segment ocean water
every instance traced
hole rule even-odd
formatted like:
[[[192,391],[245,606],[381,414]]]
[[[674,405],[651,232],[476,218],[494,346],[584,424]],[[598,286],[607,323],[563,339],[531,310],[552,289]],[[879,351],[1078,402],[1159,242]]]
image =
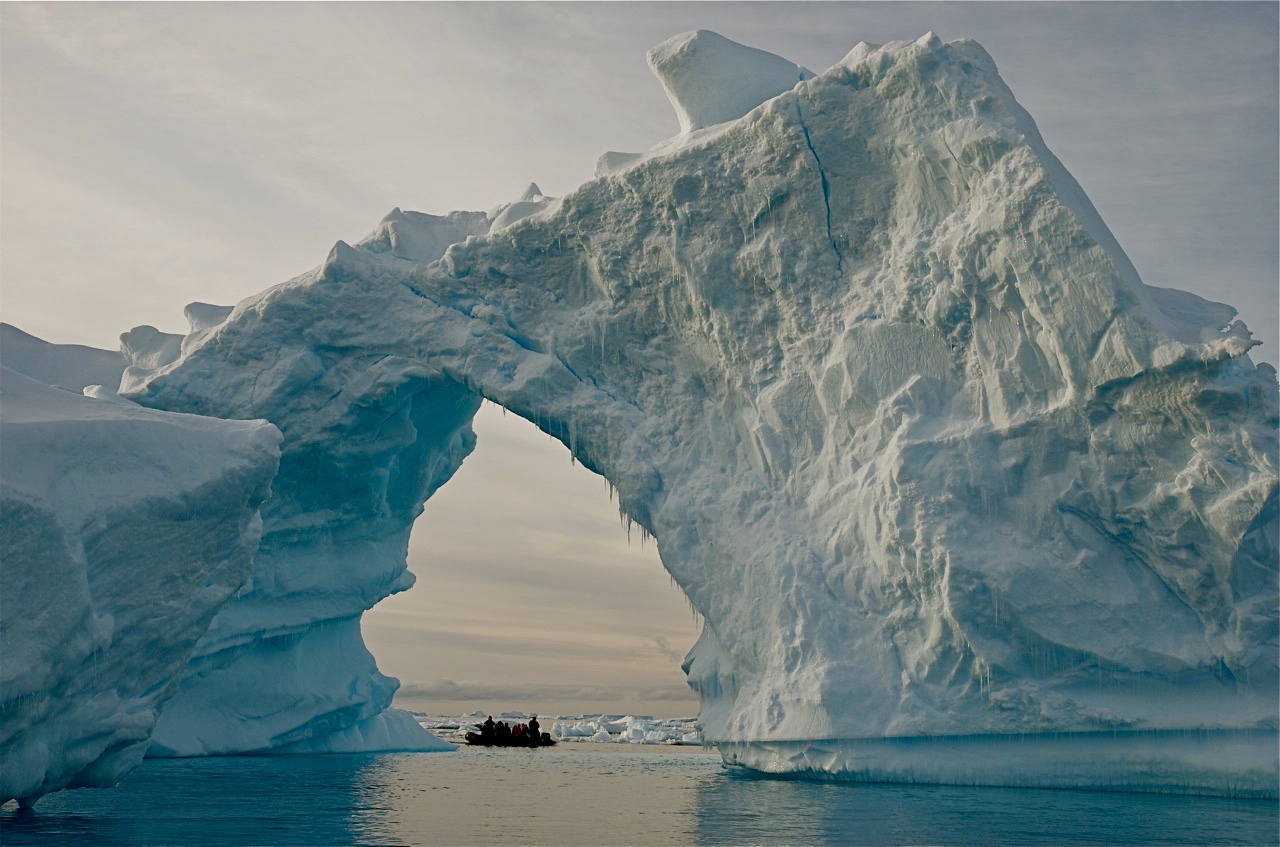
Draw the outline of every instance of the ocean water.
[[[65,791],[43,798],[32,811],[19,811],[13,803],[0,810],[0,844],[6,845],[423,845],[725,845],[729,844],[948,845],[1276,845],[1280,823],[1275,802],[1086,792],[850,784],[762,778],[724,767],[717,754],[697,748],[563,743],[553,749],[460,749],[454,753],[210,758],[148,761],[115,789]]]

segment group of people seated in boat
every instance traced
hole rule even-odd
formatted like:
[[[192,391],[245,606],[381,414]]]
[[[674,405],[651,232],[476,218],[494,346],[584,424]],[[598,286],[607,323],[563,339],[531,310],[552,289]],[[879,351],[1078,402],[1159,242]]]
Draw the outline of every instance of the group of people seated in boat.
[[[473,744],[478,743],[487,746],[525,746],[532,747],[549,745],[554,743],[549,734],[542,732],[536,714],[526,723],[520,723],[513,726],[501,721],[495,722],[491,715],[482,725],[480,734],[467,733],[467,740]]]

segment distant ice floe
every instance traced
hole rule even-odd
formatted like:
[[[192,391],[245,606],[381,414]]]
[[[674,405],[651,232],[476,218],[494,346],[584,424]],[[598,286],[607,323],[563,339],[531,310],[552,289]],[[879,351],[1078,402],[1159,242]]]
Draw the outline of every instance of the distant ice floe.
[[[567,742],[622,743],[642,745],[703,745],[696,717],[664,719],[656,719],[650,716],[594,714],[572,716],[540,717],[541,723],[555,740]],[[474,712],[461,716],[441,716],[413,713],[423,727],[439,737],[463,743],[466,732],[477,732],[488,714],[481,712]],[[492,717],[510,724],[527,722],[532,716],[522,712],[505,712]]]

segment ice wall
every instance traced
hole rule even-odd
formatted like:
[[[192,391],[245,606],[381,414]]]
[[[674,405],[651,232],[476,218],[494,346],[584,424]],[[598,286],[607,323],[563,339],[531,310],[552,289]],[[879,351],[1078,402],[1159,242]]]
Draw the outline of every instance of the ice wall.
[[[251,588],[225,607],[204,640],[183,689],[232,692],[265,654],[324,656],[301,680],[271,672],[281,690],[157,734],[171,751],[237,750],[244,722],[264,722],[248,746],[300,742],[377,714],[390,694],[359,642],[356,620],[379,597],[408,586],[403,553],[412,518],[473,447],[469,421],[483,396],[535,422],[616,486],[625,515],[656,538],[664,564],[706,622],[685,666],[702,703],[702,731],[735,761],[762,769],[909,780],[913,740],[1037,738],[1084,752],[1097,734],[1140,733],[1144,752],[1130,767],[1063,775],[1061,785],[1275,794],[1277,690],[1276,372],[1249,361],[1250,335],[1230,307],[1143,284],[1075,181],[1048,150],[978,44],[916,41],[857,46],[841,63],[720,124],[690,119],[683,135],[642,155],[611,154],[599,180],[485,235],[470,229],[439,257],[397,255],[394,243],[440,243],[449,219],[393,213],[365,243],[337,244],[322,267],[240,304],[224,323],[186,339],[173,363],[134,372],[129,395],[150,406],[233,418],[266,417],[285,433],[284,454]],[[709,90],[672,62],[716,53],[659,48],[668,94],[699,113]],[[269,708],[315,690],[356,692],[284,715]],[[970,771],[943,755],[923,779],[966,782]],[[1055,785],[1041,746],[1026,749],[1022,770]],[[1225,752],[1243,732],[1262,760],[1237,764]],[[1187,730],[1208,739],[1210,755],[1183,756]],[[225,715],[212,746],[191,733]],[[176,714],[193,714],[205,697],[179,695]]]
[[[280,434],[265,421],[225,421],[146,409],[124,401],[92,398],[41,383],[7,366],[28,368],[65,386],[120,373],[125,360],[109,351],[48,344],[3,326],[3,363],[0,372],[0,667],[0,802],[15,798],[26,806],[42,795],[63,788],[112,785],[141,761],[162,705],[171,696],[198,640],[221,605],[247,580],[261,529],[258,507],[268,495],[279,457]]]

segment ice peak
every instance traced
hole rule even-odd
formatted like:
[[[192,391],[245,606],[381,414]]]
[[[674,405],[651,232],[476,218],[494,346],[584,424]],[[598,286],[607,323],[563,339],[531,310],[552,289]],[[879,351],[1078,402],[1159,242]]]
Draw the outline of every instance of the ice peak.
[[[333,247],[325,260],[324,267],[328,278],[333,279],[337,278],[334,272],[344,268],[357,266],[362,260],[361,253],[342,240],[338,240]]]
[[[183,311],[192,332],[211,329],[223,323],[232,312],[234,307],[195,302],[187,305]]]
[[[697,30],[677,35],[650,50],[646,57],[650,67],[661,83],[676,112],[682,134],[741,117],[760,104],[794,87],[797,82],[812,76],[811,72],[780,56],[740,44],[711,31]]]
[[[942,46],[942,40],[932,31],[928,31],[915,42],[917,46],[934,49]]]
[[[530,183],[519,199],[513,202],[502,205],[491,211],[491,230],[496,231],[510,226],[532,215],[547,211],[555,206],[555,198],[547,197],[536,183]]]

